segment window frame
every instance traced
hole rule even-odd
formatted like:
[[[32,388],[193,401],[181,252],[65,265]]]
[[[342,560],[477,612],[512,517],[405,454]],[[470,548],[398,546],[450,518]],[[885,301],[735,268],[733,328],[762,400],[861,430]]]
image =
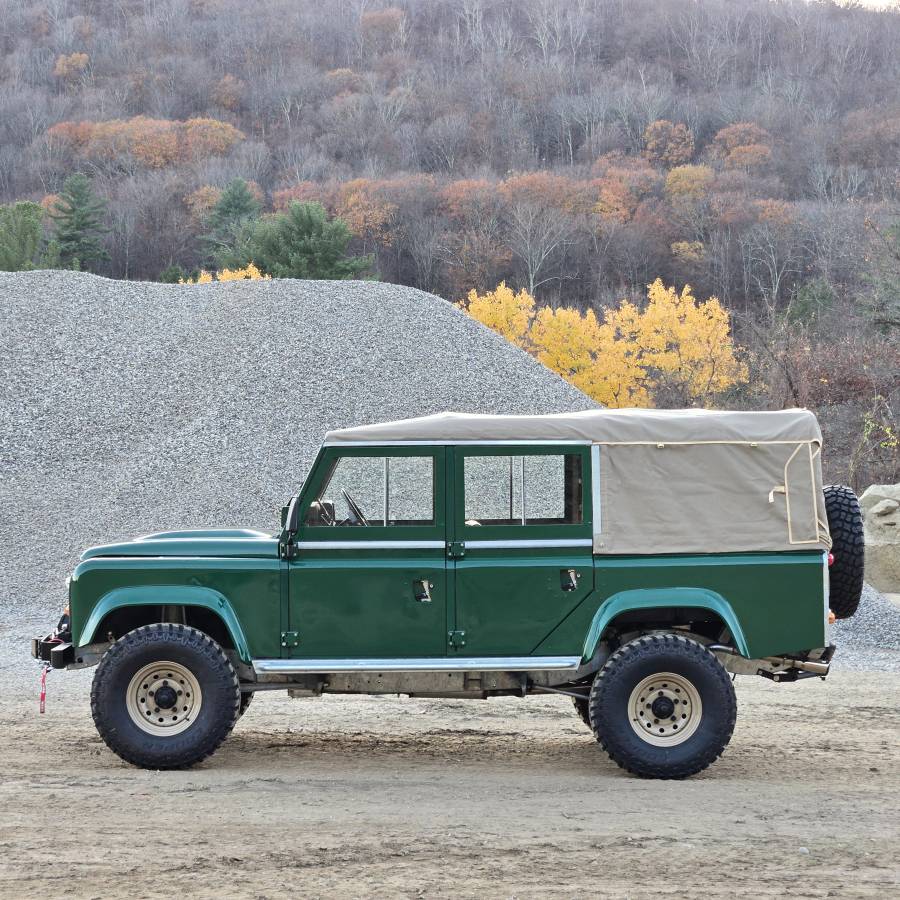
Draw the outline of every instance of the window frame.
[[[482,540],[592,538],[592,463],[590,446],[579,444],[529,445],[504,444],[500,445],[459,445],[454,448],[454,505],[453,518],[456,537],[465,541]],[[554,524],[543,523],[537,524],[465,525],[466,500],[465,491],[465,460],[469,457],[502,456],[562,456],[571,454],[579,456],[581,460],[582,502],[582,522],[577,524],[564,523]]]
[[[446,533],[445,448],[416,446],[405,447],[389,446],[348,447],[323,447],[301,492],[298,533],[300,540],[328,541],[389,540],[443,539]],[[433,523],[414,525],[341,526],[325,525],[310,525],[305,522],[311,504],[316,500],[323,485],[330,479],[339,460],[346,457],[359,458],[405,458],[416,457],[431,458],[433,469],[432,497],[434,516]]]

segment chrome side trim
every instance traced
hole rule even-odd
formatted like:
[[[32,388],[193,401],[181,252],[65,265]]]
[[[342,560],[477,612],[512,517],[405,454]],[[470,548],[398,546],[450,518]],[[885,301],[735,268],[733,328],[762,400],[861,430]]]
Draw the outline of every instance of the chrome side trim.
[[[570,538],[568,539],[521,539],[499,540],[465,540],[465,549],[509,549],[546,548],[591,547],[593,543],[592,538]]]
[[[299,674],[316,673],[331,674],[361,672],[436,672],[459,671],[532,671],[577,669],[581,662],[579,657],[454,657],[450,658],[324,659],[259,659],[253,661],[253,668],[259,674]]]
[[[375,550],[404,549],[444,549],[447,543],[442,540],[374,540],[370,541],[362,540],[353,541],[349,540],[346,541],[301,541],[295,544],[299,550],[350,550],[371,549]]]

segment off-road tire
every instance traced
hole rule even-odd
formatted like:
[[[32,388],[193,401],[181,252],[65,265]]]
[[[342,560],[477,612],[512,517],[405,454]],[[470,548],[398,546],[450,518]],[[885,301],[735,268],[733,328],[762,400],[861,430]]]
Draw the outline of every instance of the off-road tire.
[[[253,692],[242,692],[240,702],[238,714],[239,719],[243,716],[250,704],[254,696]]]
[[[736,722],[736,699],[730,676],[713,653],[697,641],[681,635],[662,633],[642,636],[625,644],[613,653],[595,677],[590,696],[590,717],[595,737],[611,758],[622,768],[635,775],[664,779],[682,778],[701,772],[720,756],[729,742]],[[699,697],[700,714],[689,736],[673,746],[654,746],[632,724],[631,711],[633,692],[650,677],[669,672],[689,684]]]
[[[98,732],[109,748],[125,761],[137,766],[154,769],[174,769],[192,766],[212,754],[231,731],[238,717],[241,697],[237,675],[222,648],[205,633],[180,624],[160,623],[140,627],[119,638],[104,654],[95,673],[91,690],[91,710]],[[170,662],[188,671],[199,687],[202,698],[194,718],[184,730],[171,735],[159,736],[148,733],[136,724],[128,707],[128,693],[138,672],[161,661]]]
[[[825,506],[832,546],[833,562],[829,570],[829,605],[838,620],[852,617],[858,609],[862,594],[864,575],[864,543],[863,520],[858,500],[852,489],[843,485],[828,485],[824,487]]]
[[[589,729],[592,729],[589,711],[589,700],[587,697],[583,698],[573,697],[573,704],[578,715],[584,723]]]

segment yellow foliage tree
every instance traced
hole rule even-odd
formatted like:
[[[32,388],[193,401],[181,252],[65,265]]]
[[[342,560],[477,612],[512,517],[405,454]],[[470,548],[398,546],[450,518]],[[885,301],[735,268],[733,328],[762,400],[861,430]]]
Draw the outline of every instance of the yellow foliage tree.
[[[584,314],[573,308],[541,308],[535,315],[533,298],[521,290],[517,296],[503,283],[494,291],[481,296],[471,291],[467,306],[468,313],[518,345],[528,348],[540,361],[599,402],[612,407],[653,405],[659,402],[669,405],[708,404],[717,394],[747,379],[746,366],[741,362],[731,334],[729,314],[715,296],[699,303],[688,285],[680,292],[657,279],[648,289],[647,304],[642,308],[626,300],[607,312],[601,322],[591,309]]]
[[[271,280],[271,275],[263,274],[251,261],[246,267],[238,269],[231,269],[225,268],[214,273],[202,269],[196,279],[180,279],[179,284],[204,284],[216,281],[222,282],[244,280]]]
[[[495,290],[479,295],[474,289],[470,291],[466,300],[459,304],[471,316],[518,346],[523,347],[534,314],[535,300],[524,288],[516,294],[502,281]]]

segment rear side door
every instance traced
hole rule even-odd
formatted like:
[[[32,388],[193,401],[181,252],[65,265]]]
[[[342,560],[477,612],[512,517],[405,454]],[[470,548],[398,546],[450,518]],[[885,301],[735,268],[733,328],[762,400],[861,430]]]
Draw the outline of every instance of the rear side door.
[[[528,655],[593,589],[590,447],[553,445],[537,447],[457,447],[452,450],[453,505],[448,552],[455,592],[451,647],[458,655],[475,656]]]
[[[302,499],[296,552],[289,562],[289,637],[286,655],[300,659],[411,658],[445,656],[447,640],[447,580],[444,448],[325,448]]]

